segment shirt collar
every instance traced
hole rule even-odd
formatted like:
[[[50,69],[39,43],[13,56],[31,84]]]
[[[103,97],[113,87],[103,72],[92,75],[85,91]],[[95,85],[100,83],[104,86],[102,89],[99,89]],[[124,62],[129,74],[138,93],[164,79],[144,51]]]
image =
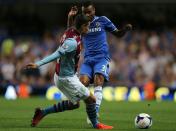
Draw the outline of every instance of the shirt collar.
[[[94,16],[93,20],[90,22],[92,23],[99,18],[98,16]]]

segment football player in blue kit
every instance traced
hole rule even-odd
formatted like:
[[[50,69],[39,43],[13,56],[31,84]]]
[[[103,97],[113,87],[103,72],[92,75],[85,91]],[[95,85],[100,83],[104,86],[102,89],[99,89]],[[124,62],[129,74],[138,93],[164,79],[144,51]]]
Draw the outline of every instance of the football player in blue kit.
[[[93,81],[94,85],[94,95],[96,99],[96,110],[98,114],[100,106],[101,105],[102,97],[102,87],[104,83],[104,81],[108,81],[109,79],[109,63],[110,61],[109,48],[107,40],[106,32],[110,32],[117,37],[121,37],[125,35],[125,33],[133,29],[131,24],[126,24],[121,30],[117,29],[115,25],[105,16],[96,16],[95,13],[95,6],[91,1],[87,1],[82,4],[82,13],[89,17],[89,18],[91,22],[89,28],[89,32],[85,35],[82,37],[82,41],[84,49],[84,61],[80,69],[80,80],[87,88],[92,81]],[[68,15],[68,27],[72,26],[74,24],[73,21],[74,16],[77,14],[78,10],[76,6],[75,6],[73,7],[72,7]],[[86,121],[89,123],[89,120]]]

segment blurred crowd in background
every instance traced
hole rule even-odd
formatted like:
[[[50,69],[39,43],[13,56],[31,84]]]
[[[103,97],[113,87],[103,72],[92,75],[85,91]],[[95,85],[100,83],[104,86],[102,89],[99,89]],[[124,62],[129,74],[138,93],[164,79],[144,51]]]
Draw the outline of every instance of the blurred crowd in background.
[[[134,26],[134,30],[125,35],[123,38],[116,38],[109,33],[107,35],[112,59],[110,63],[110,82],[106,85],[118,86],[116,85],[135,86],[142,87],[146,84],[149,83],[156,87],[162,86],[166,86],[172,89],[176,89],[176,31],[175,25],[176,21],[175,12],[175,4],[158,4],[156,3],[152,4],[132,3],[130,4],[121,2],[121,4],[115,3],[98,3],[96,6],[97,15],[104,15],[111,19],[118,27],[122,27],[126,23],[130,23]],[[50,54],[55,51],[59,44],[59,38],[65,30],[68,12],[73,3],[64,3],[64,1],[54,1],[57,3],[51,3],[48,1],[37,3],[28,2],[30,3],[11,1],[10,0],[6,3],[0,2],[0,88],[5,88],[8,84],[17,85],[24,84],[39,88],[45,88],[53,84],[53,75],[55,68],[55,64],[54,62],[41,67],[42,68],[30,71],[21,70],[27,63],[36,61]]]
[[[109,48],[111,55],[112,59],[110,63],[110,80],[109,85],[115,85],[138,86],[142,86],[146,83],[151,81],[158,86],[167,86],[171,88],[176,88],[176,34],[173,30],[163,31],[164,32],[146,31],[134,30],[127,34],[122,38],[117,38],[112,35],[108,33]],[[10,83],[14,84],[18,84],[22,82],[29,83],[36,87],[46,87],[51,84],[53,84],[53,75],[55,68],[55,63],[48,64],[44,66],[37,70],[26,72],[22,70],[27,63],[36,61],[52,53],[59,45],[58,40],[65,29],[54,32],[45,32],[41,38],[29,37],[6,38],[1,41],[0,75],[0,86],[5,86]]]

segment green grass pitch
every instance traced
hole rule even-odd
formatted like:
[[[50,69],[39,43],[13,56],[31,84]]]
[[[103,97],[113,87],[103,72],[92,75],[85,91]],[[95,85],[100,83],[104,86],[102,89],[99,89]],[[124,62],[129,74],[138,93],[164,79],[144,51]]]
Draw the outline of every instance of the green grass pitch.
[[[0,101],[0,131],[86,131],[95,130],[90,127],[86,122],[86,115],[84,105],[84,103],[81,103],[81,107],[79,109],[72,111],[67,111],[62,113],[58,113],[49,115],[42,120],[37,127],[30,127],[30,123],[34,110],[34,108],[39,106],[44,107],[52,105],[57,101],[48,101],[44,98],[35,97],[35,98],[24,99],[20,99],[13,101],[4,100],[1,96]],[[155,131],[176,131],[176,103],[172,102],[157,102],[153,101],[133,102],[109,102],[103,101],[100,114],[101,121],[106,124],[113,125],[115,131],[138,131],[142,130]],[[134,126],[134,119],[137,114],[143,112],[147,113],[152,116],[153,120],[153,126],[149,129],[136,129]]]

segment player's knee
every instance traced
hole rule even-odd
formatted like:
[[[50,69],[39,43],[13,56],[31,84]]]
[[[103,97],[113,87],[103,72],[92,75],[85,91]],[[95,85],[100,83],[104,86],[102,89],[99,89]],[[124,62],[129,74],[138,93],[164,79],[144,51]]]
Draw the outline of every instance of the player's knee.
[[[95,74],[94,79],[94,85],[97,86],[103,86],[104,82],[104,78],[105,79],[103,75],[101,74]]]
[[[76,102],[78,103],[74,104],[74,109],[76,109],[80,107],[80,102]]]
[[[86,104],[91,104],[96,103],[96,99],[92,93],[88,98],[84,100]]]
[[[85,86],[88,87],[89,85],[89,81],[90,81],[88,77],[86,76],[81,76],[80,79],[81,83]]]
[[[79,108],[80,106],[80,102],[77,102],[74,107],[75,107],[75,109]]]
[[[73,110],[79,108],[80,107],[80,103],[78,102],[75,104],[74,104],[71,102],[69,102],[69,107],[68,108],[69,110]]]

